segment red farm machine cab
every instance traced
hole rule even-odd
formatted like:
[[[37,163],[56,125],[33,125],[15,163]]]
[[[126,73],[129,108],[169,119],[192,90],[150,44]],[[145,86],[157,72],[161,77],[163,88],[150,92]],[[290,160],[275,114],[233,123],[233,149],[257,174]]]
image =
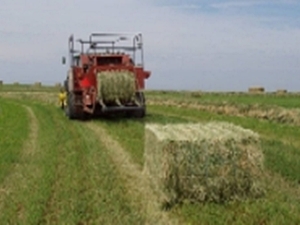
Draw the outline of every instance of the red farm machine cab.
[[[90,35],[88,40],[75,40],[72,34],[69,39],[69,55],[70,65],[64,85],[67,95],[67,105],[65,108],[65,112],[69,119],[81,119],[88,115],[94,116],[115,114],[120,112],[130,116],[141,118],[145,116],[146,110],[146,106],[144,94],[145,80],[150,77],[151,71],[144,71],[143,40],[141,34],[117,34],[95,33]],[[75,50],[75,45],[79,45],[79,50]],[[67,61],[63,58],[63,65]]]

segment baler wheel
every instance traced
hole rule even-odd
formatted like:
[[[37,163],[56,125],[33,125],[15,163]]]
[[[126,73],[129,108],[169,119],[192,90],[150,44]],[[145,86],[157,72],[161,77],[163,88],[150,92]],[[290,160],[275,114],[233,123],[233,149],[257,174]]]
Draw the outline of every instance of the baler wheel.
[[[142,108],[143,109],[139,108],[133,111],[129,112],[129,117],[137,118],[141,118],[145,117],[146,113],[146,106],[144,94],[145,93],[139,92],[136,93],[136,98],[138,102],[139,102],[142,107]]]
[[[67,117],[71,120],[75,119],[79,116],[76,115],[75,100],[75,94],[71,92],[69,92],[67,96],[67,106],[64,108],[66,109],[65,112]]]

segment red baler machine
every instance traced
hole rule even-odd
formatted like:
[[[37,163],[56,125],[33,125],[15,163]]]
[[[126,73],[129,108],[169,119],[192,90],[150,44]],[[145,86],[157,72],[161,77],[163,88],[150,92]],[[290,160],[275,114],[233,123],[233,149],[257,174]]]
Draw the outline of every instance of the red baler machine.
[[[87,41],[80,39],[75,41],[72,34],[68,40],[69,48],[69,57],[70,65],[64,85],[67,95],[67,105],[65,108],[66,115],[71,119],[81,119],[88,115],[96,115],[113,114],[119,112],[136,117],[144,117],[146,112],[146,105],[144,93],[145,85],[145,79],[149,78],[151,73],[144,70],[144,60],[143,41],[142,34],[123,34],[101,33],[92,33]],[[97,90],[97,73],[105,71],[121,71],[129,71],[133,73],[135,77],[135,99],[121,104],[115,104],[108,102],[99,101]],[[75,45],[79,45],[79,50],[75,50]],[[63,65],[67,62],[63,57]]]

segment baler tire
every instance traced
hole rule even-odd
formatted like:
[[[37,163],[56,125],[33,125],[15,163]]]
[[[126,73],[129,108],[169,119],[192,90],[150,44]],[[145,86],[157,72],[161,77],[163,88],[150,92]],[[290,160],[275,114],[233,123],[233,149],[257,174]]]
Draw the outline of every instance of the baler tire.
[[[144,118],[146,114],[146,107],[144,93],[140,92],[142,93],[137,92],[136,95],[136,97],[138,100],[142,105],[142,109],[137,109],[129,113],[130,114],[129,117],[138,118]]]
[[[69,91],[67,98],[66,115],[70,120],[73,120],[77,118],[75,110],[75,97],[74,93],[70,92]]]

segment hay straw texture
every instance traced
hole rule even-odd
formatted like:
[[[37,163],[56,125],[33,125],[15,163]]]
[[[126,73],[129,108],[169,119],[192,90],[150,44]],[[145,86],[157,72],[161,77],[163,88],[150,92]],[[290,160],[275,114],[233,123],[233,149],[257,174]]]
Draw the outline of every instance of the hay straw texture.
[[[102,99],[105,102],[113,102],[117,101],[122,102],[126,102],[131,101],[134,97],[136,90],[135,81],[135,77],[134,73],[129,71],[123,70],[120,70],[116,71],[105,71],[97,74],[98,99]]]
[[[201,202],[222,202],[232,200],[239,200],[250,197],[259,197],[264,193],[264,189],[260,183],[260,179],[263,173],[263,155],[260,148],[259,137],[256,133],[227,123],[219,122],[221,123],[214,122],[203,124],[185,124],[167,125],[147,124],[145,127],[145,159],[144,172],[151,179],[153,187],[159,196],[160,202],[164,204],[168,204],[185,200]]]

